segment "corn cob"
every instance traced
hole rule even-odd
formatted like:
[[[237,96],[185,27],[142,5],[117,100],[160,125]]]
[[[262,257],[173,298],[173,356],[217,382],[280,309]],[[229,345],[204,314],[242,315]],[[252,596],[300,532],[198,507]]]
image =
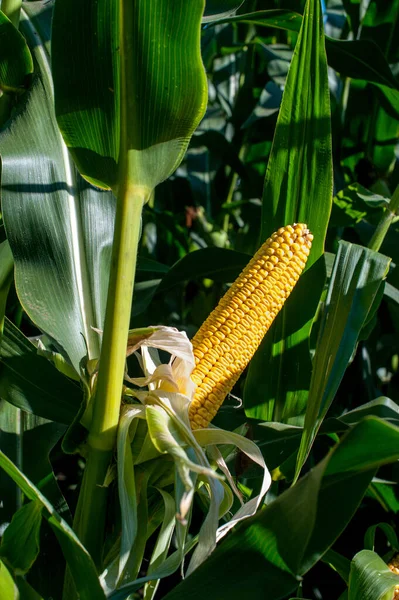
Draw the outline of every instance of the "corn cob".
[[[394,573],[399,576],[399,554],[396,554],[391,560],[388,564],[388,568]],[[392,600],[399,600],[399,585],[397,585],[396,587],[395,585],[394,595]]]
[[[207,427],[252,357],[282,306],[294,287],[305,266],[310,250],[313,237],[305,224],[296,224],[282,227],[264,243],[197,332],[192,341],[196,364],[191,377],[197,387],[189,411],[191,427],[195,429]]]

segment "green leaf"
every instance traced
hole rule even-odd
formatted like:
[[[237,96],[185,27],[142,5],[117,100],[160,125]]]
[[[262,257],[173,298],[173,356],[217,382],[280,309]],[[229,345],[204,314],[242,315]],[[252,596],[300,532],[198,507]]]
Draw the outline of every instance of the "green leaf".
[[[133,315],[138,315],[146,309],[156,294],[165,292],[178,285],[203,278],[208,278],[220,283],[230,283],[234,281],[252,257],[248,254],[216,247],[210,247],[196,250],[187,254],[173,265],[169,270],[166,266],[163,277],[135,283],[135,295],[133,303]]]
[[[54,114],[52,84],[50,73],[50,59],[44,44],[50,33],[45,11],[33,21],[29,16],[34,10],[31,4],[25,4],[21,28],[32,47],[38,73],[28,94],[26,106],[12,121],[12,126],[0,135],[2,158],[2,201],[6,230],[15,261],[15,279],[17,291],[23,307],[37,326],[54,340],[59,351],[68,357],[78,375],[81,374],[81,360],[87,356],[91,360],[99,357],[100,337],[92,328],[103,328],[115,210],[113,197],[92,188],[77,174],[58,129]]]
[[[354,514],[378,466],[398,460],[399,429],[373,418],[368,418],[355,426],[317,466],[294,486],[287,490],[254,517],[242,523],[214,552],[209,559],[165,597],[165,600],[175,600],[182,598],[217,600],[224,597],[234,600],[242,600],[243,594],[254,600],[264,600],[266,588],[268,600],[278,600],[297,590],[298,581],[322,556],[340,534]],[[370,440],[373,440],[373,453],[370,452]]]
[[[2,345],[0,351],[0,398],[9,402],[17,407],[41,417],[69,425],[78,413],[83,400],[82,391],[78,385],[61,374],[49,361],[38,355],[35,346],[6,318]]]
[[[27,573],[36,559],[39,552],[39,537],[43,506],[39,500],[35,500],[26,504],[15,513],[11,522],[5,530],[0,548],[0,555],[12,568],[17,575],[23,575]]]
[[[297,222],[307,223],[314,236],[314,240],[306,271],[301,277],[288,301],[278,316],[251,362],[244,391],[244,403],[247,416],[263,420],[283,420],[301,413],[305,407],[310,380],[311,364],[308,346],[310,331],[324,284],[324,266],[321,259],[331,206],[332,186],[332,163],[329,92],[322,17],[319,0],[308,0],[305,13],[286,83],[267,169],[263,195],[262,228],[261,237],[263,241],[274,231],[286,224]]]
[[[383,196],[373,193],[357,183],[350,185],[339,192],[335,198],[330,222],[330,226],[337,227],[343,227],[353,225],[364,219],[376,224],[382,216],[383,210],[390,201]]]
[[[330,282],[324,311],[313,362],[313,369],[303,435],[297,461],[297,477],[307,457],[318,429],[333,400],[346,369],[355,350],[361,330],[374,312],[374,302],[380,291],[382,282],[387,273],[391,259],[363,247],[341,241],[338,249]]]
[[[378,523],[368,528],[364,540],[364,544],[366,549],[374,551],[375,541],[375,535],[378,528],[384,533],[388,543],[392,551],[398,552],[399,548],[399,544],[397,536],[395,531],[392,526],[387,523],[381,522],[383,523]]]
[[[348,584],[349,580],[351,562],[347,558],[343,556],[331,549],[330,549],[323,555],[322,561],[330,565],[333,569],[337,571],[343,580]]]
[[[19,600],[19,595],[18,590],[14,582],[12,577],[4,563],[0,559],[0,597],[4,600]]]
[[[189,3],[185,0],[141,0],[137,3],[106,0],[83,2],[79,0],[57,0],[53,22],[52,60],[57,118],[60,129],[81,173],[96,185],[117,189],[122,179],[127,177],[131,184],[150,191],[176,169],[184,154],[191,136],[204,113],[207,99],[205,75],[200,54],[200,31],[199,24],[204,8],[205,0],[195,0]]]
[[[50,525],[57,537],[62,549],[73,578],[79,597],[83,600],[93,600],[94,597],[99,600],[104,599],[105,596],[100,584],[94,564],[90,556],[68,524],[63,520],[50,503],[41,493],[15,465],[0,450],[0,467],[15,481],[27,498],[39,502],[43,510],[43,515],[48,521]]]
[[[6,92],[17,93],[21,93],[27,88],[33,69],[33,61],[28,47],[24,38],[5,15],[0,10],[0,89]]]
[[[363,550],[354,557],[351,566],[351,570],[349,582],[349,587],[348,600],[393,600],[395,588],[399,583],[399,576],[390,571],[385,562],[374,552],[367,550]]]

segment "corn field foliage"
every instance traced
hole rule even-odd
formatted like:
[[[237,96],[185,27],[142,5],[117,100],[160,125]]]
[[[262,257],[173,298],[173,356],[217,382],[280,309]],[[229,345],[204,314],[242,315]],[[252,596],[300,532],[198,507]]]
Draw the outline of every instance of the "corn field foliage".
[[[201,600],[394,600],[399,581],[399,0],[0,0],[0,600]]]

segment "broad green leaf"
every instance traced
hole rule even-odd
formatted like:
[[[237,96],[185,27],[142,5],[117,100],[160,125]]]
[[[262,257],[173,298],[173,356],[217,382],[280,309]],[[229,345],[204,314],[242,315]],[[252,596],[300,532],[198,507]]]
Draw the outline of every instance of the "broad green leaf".
[[[5,15],[0,10],[0,89],[5,92],[9,92],[14,94],[23,92],[28,86],[31,75],[33,71],[33,61],[28,47],[24,38]]]
[[[236,11],[244,2],[244,0],[206,0],[205,10],[203,18],[203,22],[206,23],[214,21],[230,15]]]
[[[348,600],[392,600],[394,597],[395,587],[399,585],[399,576],[390,571],[385,562],[376,553],[369,550],[362,550],[352,559],[349,585]]]
[[[4,533],[0,547],[0,556],[4,560],[12,567],[16,575],[25,575],[29,570],[37,557],[39,550],[39,538],[43,507],[40,500],[34,500],[26,504],[15,513],[11,522],[8,526]]]
[[[350,521],[379,465],[397,461],[398,455],[399,429],[373,418],[369,418],[356,425],[318,465],[295,485],[282,494],[254,517],[244,522],[219,546],[208,560],[166,596],[164,600],[175,600],[182,598],[217,600],[224,597],[234,600],[242,600],[243,594],[254,600],[264,600],[266,591],[268,600],[278,600],[297,590],[298,580],[320,559]],[[373,452],[370,452],[370,440],[373,440]]]
[[[3,332],[5,311],[7,298],[13,275],[13,257],[7,240],[6,240],[0,244],[0,346]]]
[[[0,466],[15,482],[20,488],[26,497],[41,504],[43,511],[43,516],[47,519],[57,538],[62,548],[65,557],[73,578],[79,597],[83,600],[93,600],[94,597],[99,600],[104,599],[105,597],[99,581],[95,566],[90,556],[68,524],[63,520],[50,503],[41,493],[37,487],[33,485],[23,473],[0,451]]]
[[[4,600],[20,600],[18,590],[10,573],[4,563],[0,559],[0,597]]]
[[[318,429],[333,400],[346,369],[356,348],[360,332],[375,310],[374,303],[379,294],[389,267],[390,259],[382,255],[360,246],[341,241],[338,249],[330,282],[322,321],[319,332],[313,363],[313,370],[303,434],[297,462],[297,475],[305,462]]]
[[[83,400],[83,392],[77,384],[64,376],[46,359],[38,355],[35,346],[6,318],[2,345],[0,352],[0,398],[9,402],[17,407],[41,417],[69,425],[78,413]]]
[[[200,23],[205,4],[204,0],[187,1],[183,0],[140,0],[136,2],[109,0],[88,1],[72,0],[57,0],[53,23],[52,60],[57,118],[60,129],[81,173],[93,183],[116,190],[122,179],[127,178],[131,185],[150,191],[176,169],[184,154],[191,136],[203,115],[207,100],[205,75],[200,54]]]
[[[3,213],[8,239],[14,256],[16,288],[23,307],[36,325],[53,339],[59,351],[68,357],[77,374],[81,374],[82,359],[99,357],[100,336],[92,328],[102,329],[104,317],[115,209],[113,197],[92,188],[78,175],[60,135],[54,115],[50,60],[45,44],[49,34],[45,13],[34,22],[29,17],[32,4],[26,3],[22,15],[21,28],[32,47],[38,73],[27,96],[26,104],[14,118],[11,126],[0,134],[0,145],[2,156],[2,199]]]
[[[314,236],[314,240],[306,271],[301,277],[292,294],[275,321],[251,363],[244,391],[244,404],[247,415],[262,420],[283,420],[301,413],[305,407],[310,380],[311,364],[308,348],[308,340],[313,320],[324,284],[324,266],[321,259],[331,206],[332,194],[332,163],[329,92],[322,17],[319,0],[308,0],[303,21],[288,75],[267,168],[263,196],[262,225],[261,237],[263,241],[281,226],[296,222],[306,222]]]

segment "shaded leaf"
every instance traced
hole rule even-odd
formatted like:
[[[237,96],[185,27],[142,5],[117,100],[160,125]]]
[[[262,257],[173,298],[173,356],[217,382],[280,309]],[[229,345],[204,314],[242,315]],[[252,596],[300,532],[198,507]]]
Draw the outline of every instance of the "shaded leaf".
[[[398,456],[399,430],[377,419],[369,418],[354,427],[324,460],[294,486],[282,494],[254,517],[240,525],[215,551],[212,556],[191,575],[167,594],[165,600],[189,597],[195,600],[206,597],[210,600],[219,600],[222,596],[234,600],[242,600],[243,594],[250,596],[252,600],[263,600],[266,592],[268,600],[278,600],[297,590],[298,581],[319,559],[332,544],[352,517],[374,474],[375,470],[379,465],[396,461]],[[370,439],[377,452],[370,454]]]
[[[36,559],[39,551],[39,537],[43,506],[39,500],[34,500],[26,504],[15,513],[11,522],[8,526],[4,533],[0,547],[0,555],[13,569],[17,575],[23,575],[27,573]]]
[[[6,319],[2,346],[0,352],[0,398],[26,411],[45,418],[62,423],[70,424],[78,413],[83,399],[82,391],[78,385],[61,374],[49,361],[38,355],[35,347],[11,322]]]
[[[66,559],[74,581],[76,589],[82,600],[92,600],[94,596],[98,600],[104,599],[105,597],[99,582],[95,566],[90,556],[68,524],[60,517],[53,507],[41,493],[13,463],[0,450],[0,467],[15,481],[27,498],[34,500],[41,504],[43,511],[43,516],[48,520],[51,527],[56,535],[61,546]]]

